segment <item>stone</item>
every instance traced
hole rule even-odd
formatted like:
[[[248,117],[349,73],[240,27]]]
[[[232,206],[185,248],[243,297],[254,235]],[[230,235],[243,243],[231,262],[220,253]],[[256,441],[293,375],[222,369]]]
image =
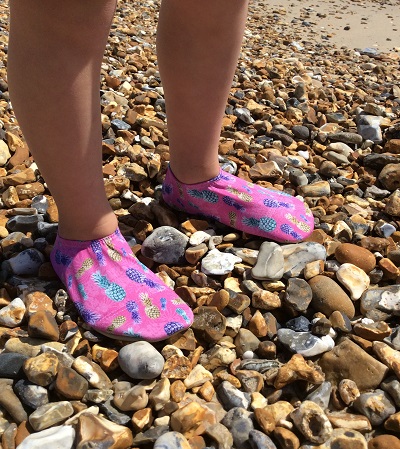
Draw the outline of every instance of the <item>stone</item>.
[[[335,255],[336,260],[341,264],[350,263],[360,268],[368,273],[374,269],[376,264],[376,260],[374,255],[367,249],[360,246],[349,243],[342,243],[336,248]]]
[[[246,409],[248,409],[250,405],[250,397],[248,393],[244,393],[236,388],[228,381],[223,381],[216,389],[217,394],[221,402],[226,410],[231,410],[232,408],[239,407]]]
[[[395,376],[391,376],[383,381],[380,385],[381,388],[389,394],[393,401],[396,405],[396,407],[400,407],[400,382]]]
[[[162,409],[165,404],[169,402],[170,398],[170,382],[168,378],[164,378],[159,381],[156,384],[149,396],[149,401],[151,406],[157,411]]]
[[[57,357],[53,354],[49,353],[44,353],[35,357],[27,359],[24,364],[23,368],[26,375],[28,379],[33,383],[44,387],[50,385],[55,379],[58,371],[59,361]]]
[[[29,358],[25,355],[11,352],[9,353],[4,352],[0,354],[0,378],[19,379],[23,373],[23,363]]]
[[[336,274],[337,279],[347,288],[351,295],[352,301],[360,299],[364,291],[367,290],[370,284],[370,279],[364,270],[350,263],[343,263],[337,271]]]
[[[26,380],[22,379],[14,384],[14,389],[16,393],[21,400],[22,403],[33,409],[37,409],[39,407],[48,403],[49,402],[48,391],[44,387],[36,385]]]
[[[362,393],[356,400],[353,405],[356,410],[367,417],[373,426],[377,426],[383,423],[388,417],[396,412],[396,409],[392,401],[387,393],[382,390],[378,389],[371,393]]]
[[[371,425],[369,421],[365,416],[361,415],[343,412],[334,412],[332,413],[327,413],[328,418],[334,428],[338,428],[351,430],[355,430],[361,432],[367,432],[372,429]]]
[[[270,311],[279,308],[281,305],[281,301],[279,296],[275,293],[265,290],[256,290],[252,295],[252,306],[257,309]]]
[[[0,389],[2,393],[0,396],[0,406],[4,408],[9,414],[12,417],[13,421],[19,424],[24,421],[27,421],[28,416],[21,402],[14,392],[12,387],[13,383],[13,379],[0,379]]]
[[[283,277],[287,278],[298,277],[301,275],[306,265],[311,262],[320,260],[326,261],[326,251],[323,245],[313,242],[301,242],[303,243],[285,245],[282,247],[284,259],[284,273]]]
[[[125,346],[120,350],[118,358],[121,369],[133,379],[153,379],[160,375],[164,366],[164,359],[160,353],[150,343],[143,341],[135,342]]]
[[[173,430],[184,434],[189,432],[192,430],[197,429],[205,418],[206,412],[206,408],[202,406],[198,403],[193,401],[175,411],[171,416],[171,420],[170,425]]]
[[[26,310],[28,317],[40,311],[49,311],[54,318],[56,314],[54,303],[50,297],[43,292],[37,291],[26,295],[25,300]]]
[[[189,238],[175,228],[168,226],[162,226],[155,229],[144,241],[141,247],[141,251],[144,256],[158,263],[175,264],[184,261],[185,251]]]
[[[241,262],[242,259],[230,253],[221,253],[218,249],[214,249],[208,252],[207,256],[202,259],[201,268],[202,272],[208,275],[224,275],[230,273],[233,269],[235,264]]]
[[[196,246],[189,247],[185,252],[185,257],[188,263],[193,264],[191,265],[196,265],[199,260],[207,253],[208,249],[207,245],[204,243],[201,244]]]
[[[47,340],[54,341],[59,341],[59,328],[55,319],[53,315],[50,311],[44,310],[40,310],[30,316],[28,324],[28,333],[30,337],[42,338]]]
[[[262,432],[257,430],[251,430],[249,433],[249,442],[252,449],[277,449],[276,445],[274,443],[270,437],[266,435]]]
[[[379,435],[369,440],[368,445],[368,449],[400,449],[400,440],[396,437],[392,435]]]
[[[58,371],[55,386],[56,391],[67,399],[74,400],[81,400],[87,392],[89,386],[88,382],[84,377],[80,375],[74,370],[70,368],[60,365]]]
[[[184,383],[185,387],[188,389],[201,386],[208,381],[212,381],[213,377],[212,373],[206,369],[201,365],[196,365],[187,377],[185,378]]]
[[[342,379],[339,384],[338,387],[338,391],[340,395],[341,398],[346,405],[350,405],[351,404],[360,396],[360,392],[355,382],[349,379]]]
[[[90,385],[101,390],[102,389],[110,389],[112,385],[110,380],[106,374],[101,368],[101,367],[84,356],[77,357],[71,367],[80,374],[88,381]]]
[[[292,309],[297,312],[305,312],[311,302],[312,298],[312,292],[311,288],[308,283],[304,280],[299,278],[289,278],[285,293],[285,303]]]
[[[154,445],[154,449],[191,449],[192,447],[187,440],[181,433],[173,431],[174,432],[169,432],[165,433],[156,440]]]
[[[325,411],[328,407],[331,395],[332,387],[331,382],[323,382],[309,394],[306,396],[305,400],[313,402],[319,406]]]
[[[239,356],[241,356],[247,351],[254,351],[259,347],[260,341],[252,332],[246,329],[242,328],[238,331],[238,335],[235,338],[234,343],[236,347],[236,351]]]
[[[215,307],[201,306],[194,310],[194,321],[192,325],[192,328],[197,336],[202,339],[208,342],[216,343],[224,336],[226,328],[226,319]]]
[[[233,445],[233,440],[232,435],[227,428],[222,423],[217,423],[206,428],[206,434],[215,441],[216,441],[218,445],[218,449],[231,449]]]
[[[28,248],[7,261],[12,271],[16,275],[28,275],[37,276],[40,266],[45,262],[45,258],[41,252],[34,248]]]
[[[162,377],[166,377],[170,379],[186,379],[190,373],[192,369],[192,365],[190,360],[186,357],[182,355],[173,355],[166,360],[161,376]]]
[[[17,449],[41,449],[49,447],[60,449],[74,449],[75,431],[72,426],[57,426],[28,435],[17,447]]]
[[[390,327],[386,322],[382,321],[378,321],[371,323],[362,323],[364,322],[357,323],[353,326],[353,330],[355,334],[367,340],[372,341],[382,341],[392,333],[392,329]]]
[[[290,430],[283,427],[276,427],[274,430],[273,434],[275,438],[278,442],[280,446],[289,449],[298,449],[300,446],[300,442],[298,438],[295,434],[295,433]]]
[[[122,412],[117,408],[114,405],[111,398],[108,398],[105,402],[99,403],[99,408],[102,414],[112,422],[119,425],[126,426],[130,422],[131,418],[127,413]]]
[[[334,340],[328,335],[320,337],[321,338],[315,336],[309,332],[297,332],[290,329],[283,328],[278,330],[278,338],[281,343],[293,352],[303,355],[305,357],[311,357],[331,350],[335,345]]]
[[[239,449],[248,449],[248,443],[251,431],[255,429],[249,413],[243,408],[239,407],[235,407],[228,412],[222,420],[222,424],[226,426],[230,431],[233,437],[234,447],[237,447]]]
[[[374,341],[372,345],[372,350],[385,365],[392,369],[398,378],[400,378],[400,351],[395,350],[388,345],[380,341]]]
[[[399,172],[400,164],[392,164],[388,163],[390,164],[385,165],[381,171],[378,177],[379,181],[380,181],[384,188],[390,191],[394,191],[400,187],[400,174]]]
[[[108,420],[101,416],[87,413],[83,413],[79,418],[78,424],[76,430],[77,434],[76,441],[76,449],[85,449],[91,447],[100,447],[106,449],[125,449],[133,445],[133,436],[131,430],[127,427],[116,424]]]
[[[331,435],[333,430],[332,426],[324,412],[318,405],[313,402],[307,400],[302,402],[298,408],[293,411],[290,415],[295,425],[305,438],[313,443],[324,443]]]
[[[19,326],[23,321],[25,314],[26,308],[24,302],[18,297],[13,300],[6,306],[0,309],[0,325],[12,328]]]
[[[135,411],[143,409],[147,406],[149,399],[145,387],[141,385],[137,385],[133,386],[128,382],[117,382],[114,386],[114,394],[113,403],[119,410],[124,411]]]
[[[319,364],[326,376],[326,380],[331,381],[335,386],[343,379],[349,379],[355,382],[359,390],[363,390],[374,389],[378,387],[382,380],[386,377],[388,370],[386,366],[371,356],[356,344],[346,338],[338,344],[330,351],[322,355]]]
[[[74,411],[72,405],[67,401],[62,401],[58,402],[54,402],[47,404],[41,406],[34,411],[29,417],[29,422],[32,427],[36,431],[40,431],[48,428],[58,424],[64,421],[69,417],[73,415]]]
[[[150,428],[152,424],[154,419],[151,408],[145,408],[143,409],[138,411],[133,414],[132,419],[132,425],[135,431],[138,432],[144,431]]]
[[[339,311],[345,313],[350,320],[354,317],[355,311],[354,306],[351,300],[341,287],[333,280],[326,276],[318,275],[308,281],[309,284],[313,293],[313,298],[311,303],[315,310],[324,313],[327,317],[335,311]]]
[[[251,272],[252,277],[256,279],[263,280],[279,280],[283,277],[284,260],[282,248],[276,243],[272,242],[263,242],[260,248],[256,263]]]
[[[400,215],[400,190],[396,189],[389,197],[385,207],[385,212],[390,215],[395,217],[399,217]]]

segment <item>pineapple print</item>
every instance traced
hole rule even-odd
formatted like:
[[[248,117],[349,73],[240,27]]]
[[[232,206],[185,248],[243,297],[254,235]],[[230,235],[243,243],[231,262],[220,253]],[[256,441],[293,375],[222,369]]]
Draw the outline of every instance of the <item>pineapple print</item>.
[[[107,326],[107,331],[112,333],[113,331],[121,326],[125,323],[126,319],[124,316],[118,316],[113,320],[111,325],[108,328]]]
[[[112,300],[118,302],[122,301],[126,297],[126,293],[124,289],[119,285],[115,283],[109,281],[106,276],[102,276],[99,271],[92,274],[92,278],[97,285],[104,290],[105,294]]]
[[[248,217],[244,217],[242,221],[244,225],[246,225],[250,227],[258,227],[259,225],[259,220],[255,218],[251,217],[247,218]]]
[[[93,259],[89,258],[82,263],[82,264],[81,268],[77,271],[76,276],[77,280],[78,279],[88,270],[94,265]]]
[[[188,190],[189,195],[195,198],[201,199],[207,202],[214,204],[218,202],[218,196],[216,193],[206,190],[201,190],[201,191],[194,189],[190,189],[192,190]]]
[[[150,297],[145,293],[141,293],[139,296],[141,300],[145,306],[145,312],[148,317],[152,319],[156,319],[160,317],[161,313],[159,308],[153,304]]]
[[[308,233],[311,229],[309,225],[299,220],[295,217],[290,214],[286,214],[285,217],[286,218],[291,222],[297,226],[297,227],[303,231]]]
[[[108,237],[104,239],[107,247],[107,252],[110,258],[114,261],[119,262],[122,260],[122,256],[121,255],[115,248],[110,238]]]
[[[291,226],[287,224],[284,224],[280,226],[281,231],[285,233],[286,234],[291,236],[297,240],[301,240],[303,238],[296,232],[295,232]]]
[[[189,318],[184,310],[180,308],[177,308],[176,311],[176,313],[182,317],[186,323],[190,323],[190,319]]]
[[[222,199],[224,203],[235,208],[236,210],[241,211],[245,211],[245,207],[240,203],[234,199],[228,196],[224,196]]]
[[[96,240],[93,240],[91,243],[91,248],[95,255],[97,260],[101,266],[104,266],[106,263],[102,250],[100,242]]]
[[[263,230],[264,231],[269,232],[273,231],[276,227],[277,226],[277,222],[273,219],[269,217],[262,217],[259,221],[259,228]]]
[[[171,301],[173,305],[185,304],[185,302],[179,297],[177,297]]]
[[[87,293],[85,292],[84,285],[82,284],[78,284],[78,290],[82,298],[85,300],[87,299]]]
[[[236,225],[236,219],[237,217],[235,212],[231,211],[229,213],[230,226],[233,227],[237,226]]]
[[[182,187],[179,183],[178,186],[178,190],[180,198],[183,198],[184,194]]]
[[[253,200],[252,196],[247,193],[241,192],[237,189],[236,188],[228,187],[227,190],[228,191],[233,194],[237,196],[240,199],[245,202],[250,202]]]

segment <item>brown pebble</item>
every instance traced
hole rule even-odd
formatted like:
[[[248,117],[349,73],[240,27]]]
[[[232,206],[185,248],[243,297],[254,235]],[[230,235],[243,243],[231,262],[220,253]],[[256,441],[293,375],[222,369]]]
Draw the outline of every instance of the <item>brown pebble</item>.
[[[28,333],[30,337],[40,338],[45,339],[52,341],[58,341],[59,337],[59,329],[56,321],[52,314],[48,310],[43,310],[33,314],[30,316],[28,324]]]
[[[278,442],[281,447],[285,449],[298,449],[300,446],[300,442],[297,436],[291,431],[290,430],[283,427],[276,427],[273,432],[273,434],[275,438]]]
[[[89,385],[86,379],[74,370],[70,368],[60,365],[58,370],[58,374],[56,380],[55,387],[57,392],[66,398],[72,400],[81,400],[86,393],[88,389]]]
[[[360,246],[349,243],[343,243],[339,245],[335,252],[335,257],[338,262],[342,264],[345,263],[350,263],[360,268],[368,273],[374,269],[376,264],[376,260],[374,255],[367,249]]]
[[[275,428],[275,421],[274,416],[272,412],[266,409],[260,408],[254,410],[254,415],[257,422],[260,426],[263,431],[268,435],[272,433]]]
[[[368,449],[400,449],[400,439],[392,435],[380,435],[368,441]]]
[[[171,396],[172,400],[178,403],[182,401],[186,392],[186,387],[182,380],[177,380],[172,383],[170,388]]]

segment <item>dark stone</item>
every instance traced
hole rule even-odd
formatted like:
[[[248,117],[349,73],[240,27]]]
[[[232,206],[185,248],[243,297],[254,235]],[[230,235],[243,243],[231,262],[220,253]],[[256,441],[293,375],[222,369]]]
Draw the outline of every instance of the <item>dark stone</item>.
[[[23,364],[29,357],[18,353],[0,353],[0,378],[19,379],[25,375],[22,368]]]
[[[30,232],[34,232],[37,230],[39,222],[43,222],[43,215],[38,214],[29,216],[19,215],[15,216],[9,219],[6,224],[7,229],[12,232],[24,232],[22,233]]]

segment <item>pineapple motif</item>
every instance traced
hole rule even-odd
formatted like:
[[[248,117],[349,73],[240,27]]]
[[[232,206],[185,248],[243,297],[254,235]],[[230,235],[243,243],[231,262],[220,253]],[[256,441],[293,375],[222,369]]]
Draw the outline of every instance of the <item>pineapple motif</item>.
[[[135,324],[140,324],[141,322],[141,318],[140,316],[138,304],[134,301],[128,301],[126,305],[126,309],[131,313],[131,317]]]
[[[78,284],[78,290],[82,298],[82,299],[86,300],[87,298],[87,293],[85,292],[84,285],[82,284]]]
[[[162,297],[160,299],[161,306],[161,310],[166,310],[167,305],[167,301],[166,298]]]
[[[259,228],[264,231],[269,232],[273,231],[276,227],[277,226],[277,222],[273,219],[269,217],[262,217],[259,221]]]
[[[286,214],[285,217],[286,218],[300,229],[305,232],[310,232],[311,229],[309,225],[299,220],[295,217],[290,214]]]
[[[71,288],[72,287],[73,277],[74,276],[70,275],[68,277],[68,283],[67,281],[68,288]]]
[[[58,250],[56,250],[55,256],[55,260],[57,264],[67,267],[71,264],[72,260],[72,258]]]
[[[118,316],[113,320],[111,325],[108,328],[107,326],[107,331],[112,333],[113,331],[121,326],[125,323],[126,319],[124,316]]]
[[[168,322],[164,327],[165,334],[169,336],[174,334],[180,331],[184,328],[180,323],[176,322]]]
[[[232,198],[228,196],[224,196],[222,199],[224,203],[235,208],[236,209],[240,211],[245,211],[245,207],[243,207],[240,203],[236,201]]]
[[[160,284],[159,284],[148,278],[137,270],[132,268],[131,268],[127,270],[126,271],[126,275],[133,281],[140,284],[144,284],[148,286],[149,288],[153,288],[157,290],[162,290],[165,288]]]
[[[258,227],[259,225],[259,220],[255,218],[251,217],[247,218],[248,217],[244,217],[242,220],[243,224],[247,226],[254,227]]]
[[[173,305],[185,304],[185,302],[179,297],[177,297],[171,301]]]
[[[180,198],[183,198],[184,194],[182,187],[179,183],[178,186],[178,190]]]
[[[236,188],[228,187],[227,190],[228,191],[233,194],[237,196],[240,199],[245,202],[250,202],[253,200],[252,196],[247,193],[241,192],[237,189]]]
[[[264,202],[264,205],[270,208],[278,208],[283,207],[289,209],[293,209],[294,206],[292,204],[284,202],[285,201],[279,201],[272,199],[264,199],[263,204]]]
[[[195,198],[201,199],[207,202],[214,204],[218,202],[218,196],[216,193],[206,190],[202,190],[190,189],[192,190],[188,190],[189,195]]]
[[[81,268],[77,271],[76,276],[77,279],[79,279],[84,273],[86,271],[93,267],[94,263],[93,259],[89,258],[87,258],[82,264]]]
[[[87,323],[93,327],[100,318],[100,315],[97,314],[85,308],[82,304],[78,303],[74,303],[83,320]]]
[[[287,224],[284,224],[280,226],[280,229],[286,234],[291,236],[295,239],[297,240],[301,240],[302,238],[291,226]]]
[[[190,319],[188,317],[186,313],[183,309],[177,308],[176,311],[176,313],[182,317],[186,323],[190,323]]]
[[[105,239],[105,243],[107,247],[107,252],[110,258],[114,261],[119,262],[122,260],[122,256],[121,255],[115,248],[110,238],[108,237],[106,238]]]
[[[236,225],[236,221],[237,217],[235,212],[231,211],[229,213],[230,226],[233,227],[237,226]]]
[[[159,308],[153,304],[151,298],[145,293],[141,293],[139,296],[141,300],[145,306],[145,312],[148,317],[152,319],[156,319],[160,317],[161,313]]]
[[[118,302],[122,301],[126,297],[126,293],[124,289],[119,285],[115,283],[109,281],[106,276],[102,276],[99,271],[92,274],[92,278],[97,285],[104,290],[105,294],[112,300]]]
[[[91,248],[95,255],[97,260],[98,261],[100,265],[104,266],[106,263],[104,256],[102,252],[101,244],[96,240],[95,240],[91,242]]]

